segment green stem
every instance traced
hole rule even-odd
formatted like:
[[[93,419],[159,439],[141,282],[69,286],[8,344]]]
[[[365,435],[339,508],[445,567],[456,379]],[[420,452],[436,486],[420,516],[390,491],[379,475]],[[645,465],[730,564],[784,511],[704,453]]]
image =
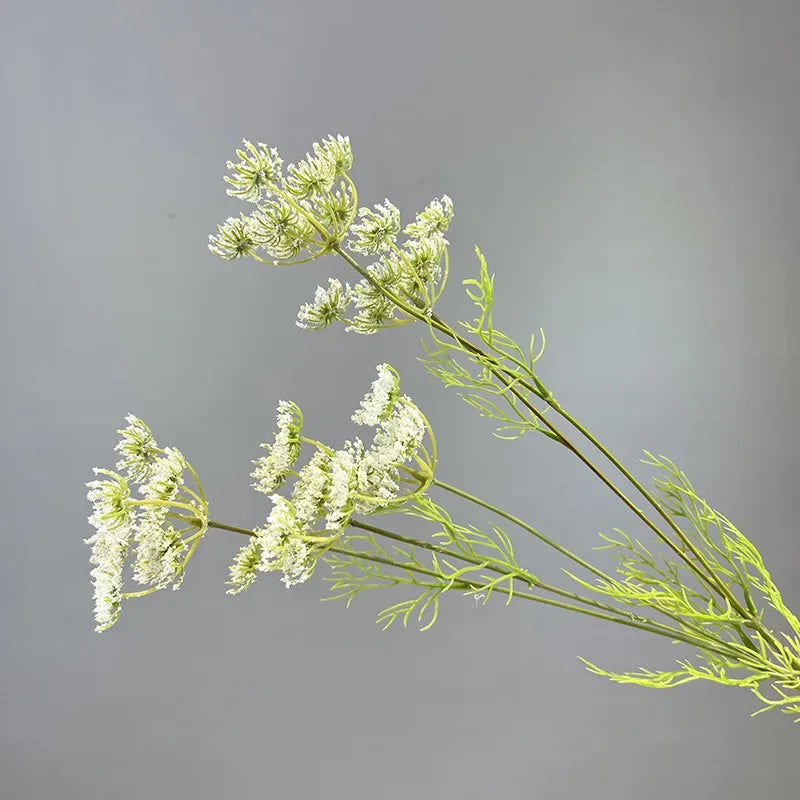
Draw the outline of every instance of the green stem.
[[[220,522],[212,520],[208,520],[208,528],[213,528],[255,537],[256,534],[254,530],[230,525]]]
[[[631,484],[653,507],[696,559],[696,564],[639,508],[572,442],[537,408],[504,377],[501,365],[492,357],[466,340],[434,315],[430,321],[449,329],[449,334],[462,348],[494,363],[492,371],[542,424],[556,436],[558,441],[577,457],[605,485],[663,542],[672,550],[703,583],[718,594],[745,620],[759,633],[775,652],[781,652],[781,648],[772,634],[764,625],[756,614],[750,612],[738,599],[714,570],[697,547],[666,512],[653,496],[605,446],[574,418],[561,408],[549,392],[544,394],[522,381],[522,385],[544,401],[571,424],[611,462]],[[755,652],[758,648],[739,627],[739,635],[743,643]]]
[[[489,362],[491,371],[530,412],[533,416],[553,434],[559,443],[571,452],[648,527],[672,550],[703,583],[726,600],[744,618],[749,620],[749,615],[738,600],[714,571],[700,552],[642,485],[615,459],[624,476],[644,495],[666,521],[684,545],[697,558],[697,565],[607,476],[569,439],[516,387],[518,383],[564,416],[563,411],[549,392],[545,393],[526,382],[515,377],[514,381],[508,379],[502,366],[495,358],[468,341],[433,314],[430,322],[459,344],[462,349],[480,358],[483,363]],[[610,454],[604,447],[605,453]]]
[[[711,642],[705,638],[691,636],[682,631],[630,614],[612,608],[613,614],[555,600],[524,592],[513,591],[496,585],[492,590],[551,606],[614,622],[700,647],[728,658],[738,657],[729,650],[722,650],[718,645],[729,645],[724,642]],[[326,551],[354,557],[403,569],[409,569],[408,565],[400,565],[388,558],[330,546]],[[209,519],[208,527],[254,537],[255,531]],[[592,601],[537,581],[537,586],[559,595],[576,599],[585,604],[602,607]],[[425,543],[395,534],[391,534],[387,537],[425,548]],[[413,570],[430,577],[442,578],[438,573],[420,566],[414,566]],[[381,529],[362,523],[351,521],[351,526],[378,533]],[[468,592],[474,589],[468,581],[456,580],[453,585]],[[454,556],[466,560],[462,556],[454,552]],[[390,532],[381,532],[380,536]]]
[[[730,653],[719,649],[707,640],[702,640],[668,628],[664,630],[657,628],[654,623],[647,624],[598,611],[529,593],[516,591],[496,585],[491,590],[508,595],[555,607],[634,628],[705,649],[728,658],[732,657]],[[400,565],[386,557],[352,551],[345,548],[329,547],[328,551],[341,555],[365,560],[407,570],[412,570],[417,573],[438,579],[436,584],[423,584],[432,587],[441,586],[442,576],[435,571],[416,565],[412,568],[406,565]],[[452,586],[468,593],[476,591],[475,587],[467,581],[457,579],[452,582]]]
[[[431,551],[449,558],[457,559],[477,565],[483,565],[485,569],[502,575],[511,575],[518,581],[556,595],[615,614],[622,617],[657,626],[663,631],[669,631],[676,634],[682,634],[682,629],[663,625],[647,618],[613,606],[546,583],[527,571],[516,566],[512,566],[491,558],[485,559],[463,552],[451,550],[431,542],[413,539],[364,522],[350,519],[351,527],[371,532],[386,538]],[[663,614],[682,625],[695,631],[700,639],[706,637],[703,629],[663,610]]]
[[[571,441],[505,377],[502,365],[495,359],[466,340],[433,315],[432,320],[449,329],[448,333],[462,348],[492,362],[492,371],[539,421],[555,435],[558,441],[577,457],[605,485],[663,542],[667,545],[708,588],[720,595],[742,618],[749,621],[774,651],[780,652],[780,647],[772,634],[763,624],[756,614],[746,609],[715,571],[700,551],[651,494],[613,454],[581,424],[560,407],[549,391],[544,392],[524,381],[518,381],[522,386],[545,402],[571,424],[606,457],[650,504],[667,523],[683,545],[689,550],[696,560],[696,564],[639,508]],[[741,628],[737,627],[738,634],[742,642],[753,651],[759,650]],[[713,606],[720,608],[715,601]]]
[[[525,381],[520,384],[536,396],[545,401],[578,430],[609,459],[655,509],[696,559],[696,564],[634,504],[631,500],[539,411],[517,387],[518,375],[509,380],[500,361],[469,342],[457,333],[434,314],[427,314],[386,290],[344,250],[338,240],[331,241],[329,232],[309,213],[297,205],[291,198],[285,197],[301,214],[307,217],[331,251],[337,253],[364,278],[374,285],[399,308],[410,317],[422,321],[453,339],[465,351],[479,357],[536,418],[556,436],[557,440],[575,455],[648,527],[681,559],[694,574],[714,592],[718,593],[743,619],[749,620],[751,624],[773,648],[777,649],[777,642],[757,616],[749,612],[716,573],[701,553],[652,496],[618,460],[604,446],[562,408],[534,375],[535,387]],[[751,648],[756,649],[754,644],[741,632],[742,640],[750,643]]]
[[[434,478],[431,484],[469,501],[511,522],[534,536],[566,557],[579,565],[602,580],[611,581],[611,577],[601,570],[540,532],[521,519],[492,504],[485,500],[456,487]]]
[[[517,387],[519,380],[516,375],[512,381],[506,376],[504,368],[496,359],[464,338],[433,313],[429,316],[389,292],[352,258],[340,245],[336,244],[331,249],[338,254],[364,278],[377,288],[406,314],[433,327],[453,340],[465,351],[479,357],[482,363],[489,365],[492,372],[531,413],[556,436],[558,441],[577,457],[646,525],[675,553],[700,580],[725,599],[744,619],[751,619],[749,615],[729,589],[715,573],[699,551],[680,529],[663,511],[656,502],[656,508],[665,518],[683,543],[698,560],[699,567],[667,536],[655,525],[643,511],[639,508],[554,425],[528,399]],[[549,393],[533,387],[526,382],[522,381],[524,387],[557,409],[558,405]],[[639,484],[640,489],[649,497],[649,493]]]

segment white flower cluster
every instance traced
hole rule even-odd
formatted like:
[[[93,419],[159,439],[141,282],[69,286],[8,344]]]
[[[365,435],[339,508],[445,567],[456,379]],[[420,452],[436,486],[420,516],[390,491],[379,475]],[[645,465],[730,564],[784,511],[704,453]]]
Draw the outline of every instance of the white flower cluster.
[[[94,591],[96,630],[101,631],[111,627],[118,618],[123,597],[123,571],[130,548],[135,547],[133,579],[155,591],[171,584],[178,589],[182,579],[187,547],[180,532],[173,525],[168,515],[174,503],[179,503],[183,514],[191,506],[198,523],[197,530],[202,536],[207,520],[207,506],[194,492],[184,492],[184,473],[189,467],[182,453],[174,448],[160,449],[149,427],[135,415],[127,415],[127,428],[118,431],[122,437],[115,449],[124,457],[115,465],[120,472],[95,468],[95,474],[106,477],[88,482],[87,497],[93,508],[88,520],[96,532],[84,541],[92,547],[90,559]],[[132,497],[131,486],[137,486],[141,499]]]
[[[320,286],[316,289],[313,301],[302,306],[299,311],[296,323],[300,328],[315,330],[321,330],[336,321],[343,321],[345,313],[352,299],[352,291],[348,283],[344,285],[336,278],[329,278],[327,288]]]
[[[272,444],[262,443],[260,446],[268,450],[268,454],[254,461],[256,468],[250,475],[256,480],[252,487],[257,491],[270,495],[283,484],[299,456],[301,448],[300,436],[303,422],[302,413],[296,404],[281,400],[277,409],[277,424],[278,430]]]
[[[309,545],[301,538],[303,530],[297,519],[294,506],[281,495],[276,494],[271,497],[273,506],[268,518],[266,527],[257,531],[256,534],[262,555],[259,569],[263,571],[282,571],[283,581],[287,588],[305,581],[310,576],[309,563]]]
[[[376,429],[371,446],[365,447],[361,440],[348,441],[337,451],[318,443],[311,459],[297,472],[290,500],[273,492],[287,479],[299,457],[302,416],[296,405],[282,401],[278,408],[278,431],[268,455],[257,461],[255,489],[270,494],[273,506],[265,527],[256,531],[253,539],[240,550],[230,570],[229,593],[236,594],[251,585],[258,571],[281,571],[287,587],[303,582],[311,575],[324,544],[341,536],[354,513],[367,515],[406,500],[399,493],[400,471],[407,462],[417,458],[427,430],[425,418],[410,398],[400,395],[399,374],[386,363],[378,366],[378,376],[353,415],[353,421]]]
[[[90,562],[94,567],[91,571],[94,589],[96,631],[102,631],[113,625],[119,615],[122,596],[122,572],[129,547],[135,516],[130,500],[130,491],[126,479],[108,470],[94,468],[95,475],[104,474],[109,480],[95,480],[87,483],[88,490],[87,497],[94,509],[88,521],[97,530],[94,535],[84,541],[93,547]]]
[[[376,426],[392,411],[399,394],[399,375],[396,370],[387,364],[381,364],[377,366],[378,376],[372,384],[370,389],[361,402],[361,407],[351,416],[354,423],[367,426]]]
[[[123,456],[116,464],[116,469],[125,473],[129,479],[137,483],[145,482],[151,477],[158,459],[160,450],[151,430],[144,422],[133,415],[129,414],[125,417],[128,427],[116,431],[122,436],[121,440],[114,449]]]
[[[395,243],[401,227],[401,217],[399,209],[390,202],[387,197],[384,205],[376,204],[373,209],[361,208],[358,213],[361,222],[351,226],[350,231],[354,238],[350,242],[351,248],[356,252],[369,255],[390,250]]]
[[[398,301],[417,310],[430,312],[443,287],[446,276],[447,240],[444,236],[453,217],[452,200],[447,195],[432,201],[403,231],[407,238],[401,247],[396,243],[401,227],[400,212],[388,199],[371,209],[359,209],[359,222],[350,226],[350,246],[355,252],[380,255],[380,260],[365,268],[368,275],[351,288],[334,279],[329,279],[329,287],[317,287],[313,300],[300,308],[296,324],[304,329],[321,330],[335,321],[347,323],[347,330],[369,335],[380,329],[408,322],[413,318],[398,305]],[[350,318],[346,314],[352,304],[354,312]]]
[[[230,217],[218,227],[218,233],[209,237],[209,250],[227,260],[250,256],[258,258],[257,252],[263,248],[275,263],[289,263],[306,253],[302,260],[310,260],[326,253],[335,244],[342,240],[356,213],[355,193],[347,176],[353,162],[349,137],[338,135],[313,144],[314,155],[307,153],[306,158],[283,169],[283,162],[277,150],[263,143],[253,144],[245,139],[244,149],[236,150],[239,162],[227,161],[227,167],[232,173],[224,178],[229,185],[228,194],[254,203],[258,208],[250,214]]]

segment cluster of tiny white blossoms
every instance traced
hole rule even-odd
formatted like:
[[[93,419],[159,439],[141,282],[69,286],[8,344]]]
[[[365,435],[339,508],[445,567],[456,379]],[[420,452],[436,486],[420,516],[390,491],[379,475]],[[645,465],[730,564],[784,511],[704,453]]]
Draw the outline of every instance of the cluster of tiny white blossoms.
[[[368,515],[406,502],[411,494],[401,494],[402,471],[414,476],[415,494],[427,487],[420,474],[432,479],[435,463],[422,443],[430,430],[424,416],[409,397],[400,395],[399,375],[391,366],[383,364],[378,366],[378,376],[353,417],[354,422],[376,428],[372,444],[368,447],[359,439],[347,441],[338,451],[302,435],[302,414],[295,404],[282,400],[277,409],[277,431],[272,444],[264,445],[269,453],[254,461],[253,488],[270,496],[272,508],[264,527],[255,529],[253,537],[238,553],[230,570],[229,594],[236,594],[252,584],[258,571],[280,571],[287,587],[303,582],[311,576],[320,555],[344,533],[353,514]],[[314,454],[302,468],[294,470],[304,444],[314,447]],[[289,498],[275,492],[291,476],[295,479]]]
[[[295,323],[302,328],[321,330],[336,321],[346,324],[346,330],[366,334],[412,321],[414,312],[431,313],[435,302],[443,291],[447,270],[447,240],[444,235],[453,217],[452,200],[447,195],[432,201],[403,231],[407,239],[398,246],[398,236],[401,230],[400,212],[387,198],[383,204],[359,209],[359,221],[350,227],[349,248],[356,253],[379,256],[379,260],[366,267],[366,275],[352,287],[333,278],[329,279],[328,287],[318,286],[312,301],[301,306]],[[351,305],[354,311],[348,316]]]
[[[144,593],[164,588],[170,584],[177,589],[181,583],[186,562],[194,549],[189,547],[190,540],[196,542],[204,533],[208,517],[207,505],[198,482],[199,495],[185,485],[184,474],[187,470],[196,476],[181,452],[174,448],[160,448],[147,425],[134,415],[127,415],[128,426],[118,431],[122,438],[114,449],[123,456],[116,464],[117,472],[95,467],[94,473],[105,478],[89,481],[87,497],[93,507],[88,520],[96,532],[84,541],[92,547],[90,562],[94,567],[91,572],[94,588],[96,630],[102,631],[112,626],[119,616],[122,601],[127,595],[123,591],[123,572],[130,550],[134,548],[133,577],[137,583],[149,587]],[[185,526],[178,530],[172,522],[178,518],[177,510],[184,519]],[[132,496],[131,487],[138,487],[139,498]],[[184,538],[188,530],[193,536]]]
[[[277,424],[278,430],[272,444],[264,443],[260,445],[268,451],[268,455],[255,460],[256,468],[251,475],[255,480],[253,487],[258,491],[269,495],[282,485],[300,453],[301,447],[300,437],[303,423],[302,412],[296,404],[281,400],[277,409]]]
[[[348,176],[353,160],[349,138],[338,134],[313,144],[313,154],[307,153],[306,158],[283,169],[283,161],[277,150],[263,143],[254,144],[245,140],[243,149],[236,150],[239,162],[227,161],[227,167],[232,174],[223,177],[229,185],[228,194],[255,204],[256,208],[252,213],[229,218],[218,227],[218,233],[209,237],[209,250],[227,260],[250,256],[265,262],[257,253],[263,249],[269,256],[268,261],[276,265],[308,261],[325,254],[343,239],[355,216],[357,204],[355,188]]]
[[[276,148],[244,140],[244,147],[236,151],[238,162],[228,161],[228,194],[256,205],[251,213],[228,218],[209,239],[209,250],[227,260],[248,257],[276,265],[301,264],[335,251],[341,253],[362,275],[354,287],[333,277],[316,289],[313,299],[299,308],[296,325],[318,331],[336,322],[344,323],[346,330],[365,334],[407,323],[421,314],[430,315],[446,283],[448,268],[448,242],[445,236],[453,217],[453,203],[447,195],[434,200],[403,229],[400,211],[389,199],[370,208],[358,206],[358,193],[349,175],[354,160],[349,137],[338,134],[314,143],[306,158],[285,167]],[[378,260],[362,269],[344,249],[356,254],[378,256]],[[402,230],[406,241],[397,242]]]

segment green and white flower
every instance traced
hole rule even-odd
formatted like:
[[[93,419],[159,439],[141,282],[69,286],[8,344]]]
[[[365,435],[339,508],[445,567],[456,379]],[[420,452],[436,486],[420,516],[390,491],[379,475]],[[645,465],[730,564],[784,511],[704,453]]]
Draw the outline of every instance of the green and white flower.
[[[270,197],[282,181],[282,161],[277,150],[259,142],[257,146],[244,139],[245,150],[238,149],[236,153],[240,160],[237,164],[229,160],[226,167],[233,172],[233,176],[224,176],[224,180],[231,185],[226,194],[256,203],[264,196]]]
[[[352,221],[355,214],[355,199],[352,192],[347,184],[341,182],[339,188],[335,191],[331,191],[314,199],[311,205],[317,219],[328,231],[339,234],[336,238],[339,242]]]
[[[426,432],[425,419],[417,407],[409,397],[403,396],[396,404],[390,416],[381,422],[375,435],[371,449],[378,457],[379,461],[388,466],[398,466],[413,458],[421,446]]]
[[[136,543],[136,554],[134,564],[134,579],[139,583],[160,590],[171,584],[175,590],[182,584],[184,560],[187,550],[187,546],[180,534],[167,518],[169,506],[152,506],[146,508],[140,516],[133,538]]]
[[[262,550],[259,538],[255,535],[250,538],[249,542],[239,550],[230,569],[230,577],[228,583],[231,588],[227,590],[227,594],[237,594],[245,590],[254,582],[262,559]]]
[[[287,588],[305,581],[312,575],[315,559],[311,557],[309,544],[301,538],[305,532],[298,520],[293,505],[281,495],[276,494],[271,496],[273,507],[268,518],[266,527],[255,532],[261,551],[261,560],[258,567],[259,571],[279,571],[283,573],[282,579]]]
[[[321,141],[313,143],[313,149],[317,158],[325,160],[331,163],[337,176],[344,176],[351,170],[353,163],[353,155],[349,137],[339,134],[334,138],[332,135]]]
[[[277,422],[278,430],[272,444],[261,443],[261,447],[268,449],[268,454],[253,461],[257,468],[250,474],[255,480],[253,486],[255,490],[269,495],[282,485],[299,456],[301,448],[300,436],[303,422],[302,412],[295,403],[281,400],[277,408]]]
[[[158,500],[166,502],[174,500],[184,483],[184,473],[187,468],[187,462],[181,451],[176,448],[168,447],[163,450],[164,455],[157,460],[150,479],[140,487],[140,493],[149,500]]]
[[[299,471],[297,479],[293,488],[291,500],[295,509],[297,520],[306,528],[310,528],[315,525],[323,512],[326,496],[331,480],[330,464],[331,458],[329,454],[322,450],[318,450],[307,464]]]
[[[402,257],[406,264],[406,268],[412,272],[412,281],[415,274],[427,288],[436,284],[441,279],[441,260],[445,250],[446,242],[441,236],[429,236],[422,239],[410,239],[405,243],[402,253]]]
[[[399,394],[399,375],[395,369],[387,364],[380,364],[377,368],[379,377],[372,383],[370,391],[363,398],[360,409],[356,410],[352,416],[353,422],[362,425],[375,427],[391,414]]]
[[[123,438],[114,449],[125,457],[117,464],[127,475],[95,467],[95,474],[105,476],[104,480],[89,481],[87,496],[93,507],[89,520],[96,533],[84,541],[92,547],[90,562],[95,566],[91,573],[94,585],[96,630],[104,631],[117,621],[123,598],[150,593],[171,584],[176,588],[180,586],[185,565],[208,527],[208,507],[199,480],[181,452],[173,447],[159,448],[148,425],[130,413],[126,418],[128,427],[119,431]],[[133,565],[133,579],[149,588],[143,592],[123,593],[123,570],[132,545],[136,550]],[[184,477],[186,471],[190,472],[196,483],[196,492],[186,487]],[[131,497],[131,483],[139,483],[139,498]],[[178,518],[185,526],[179,531],[173,522]]]
[[[217,235],[209,235],[208,249],[216,255],[226,260],[232,260],[248,256],[253,256],[259,244],[258,231],[254,226],[253,219],[248,216],[242,215],[238,218],[230,217],[222,224],[217,226],[219,231]]]
[[[151,477],[161,451],[149,427],[140,419],[131,413],[125,418],[129,425],[125,428],[118,430],[122,437],[121,441],[113,448],[123,456],[116,464],[116,469],[124,473],[129,481],[135,484],[143,483]]]
[[[341,449],[336,451],[331,460],[330,467],[331,476],[325,508],[327,527],[333,530],[342,530],[346,527],[354,508],[354,500],[353,496],[357,488],[357,468],[359,461],[363,458],[364,448],[360,440],[356,438],[355,442],[347,441]]]
[[[308,153],[305,159],[288,166],[285,187],[287,191],[299,200],[308,200],[325,195],[332,190],[337,174],[336,163],[325,155],[321,157],[313,157]]]
[[[363,334],[371,334],[383,328],[397,324],[398,309],[395,303],[383,293],[383,289],[395,295],[403,295],[407,279],[403,274],[400,261],[396,259],[383,259],[366,268],[372,280],[362,279],[353,287],[352,296],[357,312],[346,330]]]
[[[406,226],[404,232],[407,236],[422,240],[432,236],[443,236],[448,229],[454,215],[452,199],[444,194],[441,199],[435,199],[421,212],[417,214],[415,222]]]
[[[337,278],[328,278],[328,287],[318,286],[316,290],[312,301],[301,306],[296,321],[296,325],[301,328],[318,331],[323,329],[336,321],[343,321],[345,313],[352,299],[352,290],[348,283],[343,286]]]
[[[290,260],[296,257],[304,250],[309,250],[317,237],[317,232],[309,220],[284,199],[278,199],[268,203],[253,214],[251,226],[252,237],[259,247],[263,247],[275,260]]]
[[[97,632],[102,631],[112,626],[119,616],[122,597],[123,569],[136,516],[130,496],[130,488],[125,478],[109,470],[94,468],[95,475],[105,475],[107,480],[94,480],[87,483],[88,490],[87,497],[92,504],[92,513],[87,520],[97,531],[84,541],[92,547],[90,562],[94,567],[91,572],[94,588],[94,612]]]
[[[358,216],[361,221],[351,226],[350,233],[354,236],[349,245],[354,251],[364,254],[374,254],[390,250],[395,243],[401,227],[401,218],[399,209],[390,202],[387,197],[384,204],[375,204],[374,209],[364,208],[359,209]]]

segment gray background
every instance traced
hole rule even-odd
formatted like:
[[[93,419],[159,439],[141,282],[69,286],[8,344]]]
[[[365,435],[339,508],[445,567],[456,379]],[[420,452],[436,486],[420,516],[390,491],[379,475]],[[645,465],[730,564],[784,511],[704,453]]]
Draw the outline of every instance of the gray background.
[[[269,141],[292,161],[324,134],[342,131],[353,138],[361,200],[375,203],[387,195],[409,215],[443,191],[454,197],[453,279],[441,312],[450,318],[468,313],[458,283],[476,271],[472,245],[480,244],[497,275],[498,321],[517,337],[544,326],[550,343],[541,371],[560,399],[632,465],[644,447],[673,456],[707,496],[758,542],[790,606],[798,607],[798,353],[800,149],[800,3],[790,2],[379,2],[95,3],[5,3],[2,12],[2,395],[3,549],[0,564],[0,794],[4,798],[170,797],[405,798],[739,798],[795,795],[800,775],[797,731],[783,715],[749,717],[754,698],[708,684],[661,692],[617,686],[584,672],[576,653],[613,668],[658,667],[687,652],[637,634],[528,604],[474,606],[453,596],[432,633],[377,629],[372,620],[387,597],[364,595],[349,609],[318,601],[327,592],[321,578],[289,592],[271,575],[237,598],[224,596],[224,580],[239,540],[213,532],[195,557],[183,589],[127,603],[118,626],[100,637],[92,631],[84,484],[93,465],[110,465],[122,416],[131,410],[151,422],[160,441],[181,447],[204,479],[216,518],[251,527],[267,509],[249,488],[250,460],[271,432],[278,398],[291,397],[303,407],[310,429],[334,444],[355,433],[347,418],[383,360],[393,362],[439,432],[442,478],[477,490],[585,554],[614,524],[641,533],[624,509],[576,463],[545,440],[497,443],[486,424],[416,365],[418,329],[362,338],[336,331],[314,336],[292,326],[296,309],[329,274],[349,277],[332,259],[285,271],[217,260],[206,251],[206,234],[243,206],[226,196],[220,174],[242,137]],[[557,577],[559,563],[532,540],[519,539],[520,559],[544,577]]]

